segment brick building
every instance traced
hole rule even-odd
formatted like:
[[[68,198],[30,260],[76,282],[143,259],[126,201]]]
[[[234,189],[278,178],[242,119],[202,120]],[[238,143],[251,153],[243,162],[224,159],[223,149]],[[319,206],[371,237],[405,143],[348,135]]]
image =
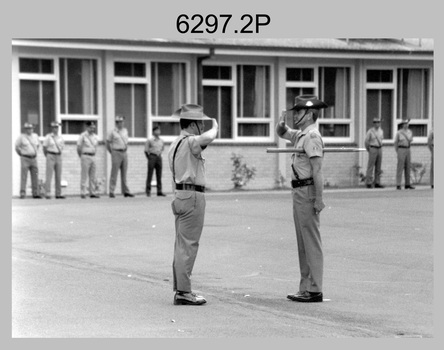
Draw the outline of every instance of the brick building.
[[[219,137],[205,152],[208,175],[208,187],[212,190],[231,190],[232,153],[240,154],[249,166],[256,166],[256,178],[247,185],[248,189],[271,189],[277,187],[281,178],[288,187],[290,177],[289,154],[270,154],[265,151],[267,147],[287,147],[286,142],[277,138],[274,127],[281,110],[291,107],[296,95],[314,93],[329,104],[317,123],[327,146],[363,147],[365,134],[374,117],[381,117],[385,136],[382,183],[386,185],[395,185],[396,158],[393,142],[399,120],[404,117],[410,118],[413,133],[412,160],[421,163],[426,170],[420,183],[428,184],[430,155],[426,145],[427,136],[433,126],[433,39],[161,39],[137,40],[93,39],[12,39],[12,144],[19,136],[24,121],[38,125],[36,131],[42,138],[49,130],[49,121],[56,120],[62,123],[61,131],[66,143],[63,162],[64,195],[78,195],[80,184],[80,162],[76,152],[76,141],[87,120],[96,120],[101,143],[98,153],[98,178],[102,180],[102,192],[107,193],[110,170],[110,159],[103,141],[114,126],[114,115],[125,114],[130,137],[128,178],[130,190],[135,193],[144,193],[147,165],[143,150],[144,144],[154,125],[160,125],[167,147],[179,132],[178,124],[168,117],[183,103],[198,103],[203,105],[207,114],[218,119],[220,127]],[[361,185],[359,173],[365,173],[367,153],[326,153],[324,170],[326,187],[350,187]],[[12,196],[19,195],[20,161],[12,146]],[[171,191],[170,174],[164,154],[164,175],[165,191]],[[41,152],[39,158],[39,179],[45,179],[45,159]]]

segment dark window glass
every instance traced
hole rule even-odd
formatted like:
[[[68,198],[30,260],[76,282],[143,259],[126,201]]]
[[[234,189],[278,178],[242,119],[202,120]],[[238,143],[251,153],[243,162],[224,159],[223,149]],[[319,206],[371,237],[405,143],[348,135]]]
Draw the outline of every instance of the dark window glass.
[[[119,62],[115,62],[114,67],[115,72],[115,76],[141,77],[145,77],[145,64],[141,63],[133,63]]]
[[[202,67],[203,71],[203,79],[209,79],[226,80],[230,80],[231,78],[231,67],[223,66],[204,66]]]
[[[19,61],[19,71],[22,73],[41,73],[52,74],[53,72],[53,60],[49,59],[40,59],[24,58],[20,58]]]
[[[393,82],[393,71],[391,70],[367,70],[367,82],[372,83],[388,83]]]
[[[310,82],[314,81],[314,69],[310,68],[287,68],[286,73],[286,80],[289,82]]]

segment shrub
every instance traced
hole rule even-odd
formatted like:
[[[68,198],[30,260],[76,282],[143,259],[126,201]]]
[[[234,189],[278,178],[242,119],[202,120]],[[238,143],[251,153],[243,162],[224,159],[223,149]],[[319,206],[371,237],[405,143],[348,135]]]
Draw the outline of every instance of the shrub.
[[[239,189],[246,185],[249,181],[253,179],[256,174],[256,169],[254,166],[250,167],[243,161],[243,156],[238,154],[232,153],[231,159],[233,163],[232,177],[231,179],[234,184],[234,189]]]

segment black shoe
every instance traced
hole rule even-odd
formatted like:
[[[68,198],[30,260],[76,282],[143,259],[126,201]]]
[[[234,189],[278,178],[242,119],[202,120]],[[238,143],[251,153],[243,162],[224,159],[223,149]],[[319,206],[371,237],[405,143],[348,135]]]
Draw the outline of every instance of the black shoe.
[[[434,185],[431,185],[431,189],[434,189]]]
[[[167,196],[163,193],[158,193],[157,196],[161,196],[164,197]]]
[[[366,187],[369,188],[373,188],[373,185],[369,184],[367,184]]]
[[[176,293],[174,297],[174,305],[201,305],[206,303],[206,301],[204,297],[196,295],[195,293],[191,292],[187,293],[177,292]]]
[[[293,301],[302,302],[322,302],[323,300],[323,296],[322,292],[310,292],[306,291],[302,293],[296,293],[298,294],[292,296],[288,296],[289,299]]]
[[[397,190],[401,190],[401,186],[397,186],[396,188]]]
[[[405,189],[415,189],[415,187],[413,186],[405,186]]]
[[[293,300],[297,297],[303,296],[306,293],[304,292],[298,291],[297,293],[293,294],[291,294],[287,295],[287,299]]]
[[[375,188],[385,188],[385,186],[379,184],[375,184]]]
[[[81,194],[83,195],[79,196],[83,199],[86,199],[86,195]]]
[[[93,194],[88,197],[92,198],[100,198],[100,196]]]
[[[54,198],[59,199],[66,199],[66,197],[64,196],[57,196]]]
[[[111,198],[115,198],[115,197],[114,193],[110,193],[109,196]]]
[[[42,199],[43,197],[39,195],[34,195],[33,198],[36,199]]]
[[[130,193],[126,193],[125,192],[124,197],[134,197],[134,195]]]

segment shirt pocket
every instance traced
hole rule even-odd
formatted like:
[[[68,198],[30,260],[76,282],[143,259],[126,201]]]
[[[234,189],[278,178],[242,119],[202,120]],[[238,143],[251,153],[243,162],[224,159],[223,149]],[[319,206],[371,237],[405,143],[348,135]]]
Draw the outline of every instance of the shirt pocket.
[[[174,215],[182,215],[188,212],[193,209],[194,209],[195,203],[195,192],[193,191],[178,191],[175,193],[175,197],[172,203],[172,210]]]

